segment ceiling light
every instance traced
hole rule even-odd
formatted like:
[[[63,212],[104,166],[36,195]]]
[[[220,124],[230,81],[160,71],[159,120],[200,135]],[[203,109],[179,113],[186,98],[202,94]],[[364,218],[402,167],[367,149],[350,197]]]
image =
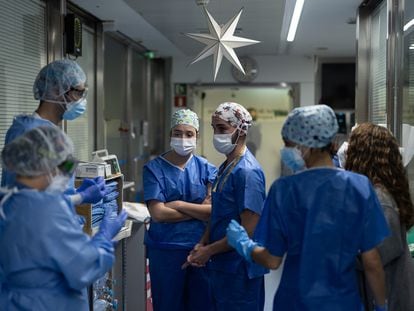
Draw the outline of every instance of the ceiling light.
[[[414,19],[411,19],[408,23],[407,21],[407,25],[406,23],[403,29],[405,31],[407,31],[410,27],[414,25]]]
[[[296,0],[296,2],[294,10],[289,28],[288,34],[287,37],[287,41],[291,42],[294,41],[295,36],[297,28],[300,18],[305,0]]]

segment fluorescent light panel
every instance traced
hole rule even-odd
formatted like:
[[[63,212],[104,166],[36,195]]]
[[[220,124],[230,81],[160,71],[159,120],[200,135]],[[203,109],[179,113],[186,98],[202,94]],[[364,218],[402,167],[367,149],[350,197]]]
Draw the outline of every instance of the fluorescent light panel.
[[[403,30],[406,31],[412,26],[414,25],[414,19],[412,19],[404,26]]]
[[[294,41],[295,36],[298,25],[302,11],[304,3],[305,0],[296,0],[295,6],[290,25],[287,37],[287,41],[291,42]]]

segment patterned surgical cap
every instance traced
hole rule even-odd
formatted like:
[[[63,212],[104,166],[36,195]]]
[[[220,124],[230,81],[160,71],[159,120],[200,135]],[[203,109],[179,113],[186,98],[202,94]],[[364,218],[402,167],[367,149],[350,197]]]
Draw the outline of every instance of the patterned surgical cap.
[[[242,132],[247,134],[248,130],[252,123],[252,118],[250,114],[244,107],[237,103],[231,102],[226,102],[221,104],[220,104],[212,116],[213,118],[216,117],[228,122],[234,127],[238,129]]]
[[[59,97],[67,92],[72,88],[74,88],[86,82],[86,75],[82,69],[74,60],[65,59],[52,62],[41,69],[36,78],[33,87],[34,99],[46,101],[49,100],[56,101]]]
[[[180,124],[193,126],[196,130],[198,133],[199,129],[199,121],[198,117],[196,113],[188,109],[183,109],[176,111],[173,115],[171,121],[171,129]]]
[[[37,176],[53,172],[55,168],[73,154],[73,143],[67,135],[56,126],[40,126],[29,131],[20,136],[5,146],[1,153],[2,165],[10,171],[22,176]]]
[[[282,136],[284,139],[309,148],[321,148],[326,146],[332,141],[338,130],[337,118],[333,110],[329,106],[323,105],[316,105],[312,106],[306,106],[293,109],[289,114],[282,128]]]

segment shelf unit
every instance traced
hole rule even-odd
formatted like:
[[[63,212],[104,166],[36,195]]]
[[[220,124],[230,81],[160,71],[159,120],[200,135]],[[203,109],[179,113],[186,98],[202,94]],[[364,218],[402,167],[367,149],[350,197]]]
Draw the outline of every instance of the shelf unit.
[[[131,220],[127,220],[124,226],[113,240],[118,241],[115,250],[115,262],[111,272],[109,270],[109,279],[115,280],[110,284],[113,294],[113,298],[117,300],[118,304],[116,310],[126,310],[126,298],[125,294],[126,278],[126,264],[125,260],[126,245],[125,238],[131,237],[132,226],[133,222]],[[92,228],[92,204],[81,204],[75,207],[77,213],[85,218],[85,223],[83,228],[84,232],[91,236],[93,236],[100,228]],[[123,202],[124,176],[121,174],[117,174],[105,179],[106,183],[117,181],[117,191],[120,193],[117,199],[118,211],[122,209]],[[91,285],[88,290],[89,291],[90,311],[94,310],[93,304],[94,296],[93,285]],[[82,182],[82,179],[75,179],[75,186],[79,187]],[[110,308],[107,311],[116,309]]]

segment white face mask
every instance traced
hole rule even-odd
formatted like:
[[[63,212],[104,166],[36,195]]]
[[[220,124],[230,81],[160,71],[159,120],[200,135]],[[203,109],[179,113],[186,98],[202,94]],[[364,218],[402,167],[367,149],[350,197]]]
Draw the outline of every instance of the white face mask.
[[[231,133],[227,134],[214,134],[213,137],[213,144],[216,150],[220,153],[227,155],[231,153],[237,145],[237,140],[235,144],[232,143],[232,139],[233,135],[237,130],[237,129]]]
[[[63,174],[58,174],[52,177],[51,176],[51,180],[48,186],[45,191],[47,192],[54,193],[62,193],[67,189],[70,178],[70,176],[62,175]]]
[[[348,142],[344,142],[340,147],[337,152],[338,159],[340,167],[343,168],[345,167],[346,159],[346,154],[348,147]]]
[[[170,143],[171,148],[178,154],[182,156],[186,156],[195,150],[196,146],[196,138],[180,138],[172,137]]]

